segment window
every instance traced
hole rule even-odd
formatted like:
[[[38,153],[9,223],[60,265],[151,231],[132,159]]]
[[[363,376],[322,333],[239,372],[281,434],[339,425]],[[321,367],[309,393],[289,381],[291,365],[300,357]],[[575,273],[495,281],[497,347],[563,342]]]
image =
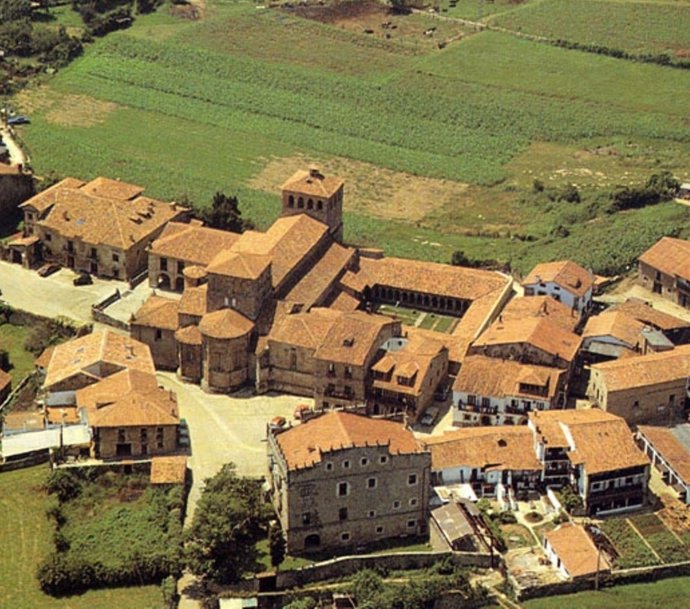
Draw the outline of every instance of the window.
[[[346,542],[350,540],[350,533],[348,532],[344,532],[346,533],[342,533],[340,539],[342,540],[340,541]]]
[[[351,464],[349,460],[345,460],[344,462],[343,460],[342,467],[345,469],[349,469]]]
[[[353,371],[352,366],[347,365],[346,367],[345,365],[345,378],[352,378],[353,375]]]
[[[372,478],[368,478],[367,483],[367,488],[372,489],[376,488],[377,484],[377,479],[374,477],[370,477]]]
[[[400,509],[401,505],[401,503],[399,500],[395,500],[392,505],[393,505],[393,509]]]
[[[384,531],[384,527],[379,525],[380,526],[377,526],[375,530],[376,530],[376,534],[382,534]]]
[[[165,271],[168,269],[167,259],[165,258],[161,258],[160,261],[160,270]]]
[[[408,485],[412,486],[417,484],[417,474],[412,474],[408,475],[408,482],[407,480]]]
[[[339,482],[337,488],[337,495],[341,497],[349,495],[349,483],[345,482]]]
[[[344,507],[340,508],[338,513],[340,522],[348,519],[348,509],[347,507]]]
[[[113,262],[119,262],[119,255],[117,253],[113,253],[112,258]]]
[[[306,526],[311,524],[311,514],[308,512],[306,512],[302,514],[302,525]]]
[[[491,406],[490,399],[491,398],[483,397],[481,400],[481,406],[487,408]]]
[[[334,376],[335,374],[335,366],[333,363],[329,363],[328,366],[328,375],[330,376]]]
[[[467,401],[468,405],[475,405],[476,403],[476,396],[474,395],[468,395],[467,397]]]
[[[384,455],[381,455],[379,459],[380,464],[386,464],[388,460],[388,456]]]
[[[375,518],[376,516],[376,511],[374,510],[369,510],[368,515],[369,518]]]
[[[407,527],[410,528],[415,528],[417,523],[416,524],[416,520],[408,520],[407,523]]]
[[[368,458],[366,457],[362,457],[360,461],[360,465],[363,467],[367,466],[369,462]]]
[[[46,233],[45,237],[48,242],[52,241],[52,235],[50,233]]]
[[[415,507],[416,506],[418,502],[417,498],[413,498],[409,500],[409,504],[411,507]]]
[[[177,264],[177,270],[178,274],[181,274],[184,270],[185,265],[184,261],[178,261]]]
[[[90,254],[92,258],[96,258],[97,256],[97,252],[96,248],[91,248]]]
[[[155,332],[155,341],[159,341],[162,340],[162,330],[160,329],[156,329]]]

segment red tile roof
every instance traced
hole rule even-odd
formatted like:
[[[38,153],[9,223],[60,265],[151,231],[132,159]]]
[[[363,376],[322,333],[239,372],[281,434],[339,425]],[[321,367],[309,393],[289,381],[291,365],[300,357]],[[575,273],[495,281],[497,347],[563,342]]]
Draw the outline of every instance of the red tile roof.
[[[594,283],[594,275],[573,261],[566,260],[553,262],[543,263],[536,265],[522,283],[524,285],[532,285],[542,283],[554,283],[564,289],[580,297],[593,287]]]

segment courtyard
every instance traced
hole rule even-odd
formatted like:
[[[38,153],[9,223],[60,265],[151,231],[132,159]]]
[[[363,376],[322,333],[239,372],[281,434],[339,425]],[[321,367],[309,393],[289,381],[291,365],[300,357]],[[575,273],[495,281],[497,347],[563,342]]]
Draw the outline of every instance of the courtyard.
[[[392,317],[405,325],[438,332],[447,333],[451,333],[460,321],[459,317],[448,316],[436,313],[427,312],[393,305],[383,304],[378,307],[377,312]]]

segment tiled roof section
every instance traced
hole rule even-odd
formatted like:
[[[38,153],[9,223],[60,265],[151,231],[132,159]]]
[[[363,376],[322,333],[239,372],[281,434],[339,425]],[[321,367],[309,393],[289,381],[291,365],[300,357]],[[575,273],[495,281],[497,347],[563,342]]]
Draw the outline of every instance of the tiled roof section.
[[[204,279],[208,274],[205,267],[195,265],[185,267],[183,271],[183,277],[190,279],[198,279],[196,280]]]
[[[521,321],[516,319],[510,322],[495,321],[473,344],[478,347],[496,345],[521,344],[529,344],[545,352],[559,357],[569,362],[574,360],[581,342],[581,337],[563,328],[547,318],[528,318]]]
[[[631,349],[638,347],[641,342],[641,333],[646,325],[633,317],[622,311],[604,311],[598,315],[590,317],[587,322],[583,332],[583,338],[612,337],[622,342]]]
[[[89,410],[95,410],[98,406],[112,403],[133,391],[149,392],[157,389],[158,385],[155,375],[150,373],[133,370],[125,369],[93,384],[76,391],[76,404],[78,408],[85,408]]]
[[[274,324],[268,336],[269,341],[293,345],[316,350],[323,342],[336,321],[343,313],[332,309],[315,308],[307,312],[287,315]]]
[[[290,470],[310,467],[320,463],[326,454],[338,450],[357,447],[362,448],[369,446],[388,446],[390,455],[405,454],[412,454],[424,452],[411,431],[405,429],[401,423],[379,419],[374,419],[360,415],[343,412],[330,412],[301,424],[276,434],[276,440]]]
[[[134,315],[130,323],[137,325],[168,330],[175,330],[178,326],[178,301],[152,294],[148,298]]]
[[[360,304],[359,300],[345,291],[340,291],[330,303],[329,307],[336,310],[344,312],[348,312],[356,310]]]
[[[232,339],[241,337],[251,332],[254,327],[254,323],[235,310],[227,308],[212,312],[203,316],[199,325],[199,330],[203,336],[218,339]]]
[[[624,302],[610,307],[609,311],[620,311],[626,313],[644,323],[662,331],[666,331],[674,329],[688,327],[690,323],[654,308],[647,303],[639,299],[634,298],[630,298]]]
[[[0,369],[0,392],[4,390],[11,385],[12,379],[11,375],[4,371],[5,370]]]
[[[611,361],[592,365],[592,370],[599,372],[602,376],[608,392],[648,386],[690,378],[690,345],[683,345],[667,351]]]
[[[81,421],[77,408],[73,406],[62,406],[60,407],[46,407],[46,421],[50,424],[79,424]]]
[[[207,268],[207,272],[214,274],[253,280],[258,279],[268,269],[271,264],[270,256],[245,253],[239,253],[232,250],[224,250],[214,256]]]
[[[281,190],[296,192],[323,198],[328,198],[334,194],[343,184],[343,180],[335,176],[324,176],[318,169],[308,171],[304,170],[298,171],[292,176],[281,186]]]
[[[380,285],[402,290],[406,290],[466,300],[474,300],[503,287],[510,282],[508,278],[496,272],[422,261],[397,258],[387,258],[377,259],[361,258],[359,272],[346,274],[342,283],[360,293],[367,286]]]
[[[152,243],[151,254],[183,260],[190,264],[207,266],[219,251],[228,249],[240,238],[240,234],[201,226],[195,223],[186,224],[171,222],[166,227],[158,239]]]
[[[66,238],[78,238],[89,244],[107,245],[120,249],[127,249],[132,245],[144,239],[186,210],[172,203],[166,203],[141,196],[131,200],[108,198],[88,194],[83,188],[62,188],[55,191],[55,201],[45,218],[37,223],[57,232]]]
[[[597,570],[604,571],[610,570],[611,566],[603,555],[598,557],[599,552],[589,535],[582,526],[571,523],[567,523],[545,533],[545,537],[556,553],[570,577],[575,578],[595,574]]]
[[[674,430],[678,428],[668,428],[652,426],[638,426],[637,430],[643,436],[652,444],[654,448],[675,471],[683,480],[686,484],[690,484],[690,452],[689,448],[679,441],[678,437],[674,434]],[[690,436],[690,426],[686,423],[678,427],[683,430],[684,435]]]
[[[149,347],[145,344],[131,338],[109,331],[92,333],[56,346],[47,368],[44,386],[48,388],[55,384],[81,372],[97,377],[97,373],[88,370],[95,370],[100,363],[108,363],[121,369],[129,368],[154,374],[155,370]]]
[[[569,447],[568,443],[561,424],[571,425],[588,424],[600,421],[605,422],[619,418],[611,414],[595,408],[576,410],[563,410],[533,411],[528,414],[530,425],[534,427],[539,440],[549,447]]]
[[[404,334],[410,339],[416,336],[419,336],[438,343],[444,346],[448,349],[449,357],[449,362],[462,362],[465,357],[469,342],[462,337],[454,334],[449,334],[413,327],[404,327]]]
[[[554,368],[521,363],[516,361],[491,358],[480,355],[474,355],[465,357],[460,371],[453,386],[454,391],[483,396],[499,398],[510,397],[523,397],[536,400],[553,399],[564,371]],[[521,383],[548,387],[547,396],[542,396],[524,392],[520,388]]]
[[[566,290],[580,297],[584,295],[594,284],[594,275],[574,262],[566,260],[537,264],[524,280],[522,285],[529,285],[552,282]]]
[[[186,457],[182,456],[170,456],[166,457],[154,457],[151,463],[150,484],[184,484],[186,479],[187,461]]]
[[[177,403],[174,393],[159,387],[151,390],[134,389],[126,394],[118,397],[111,403],[98,407],[94,410],[88,411],[87,415],[90,425],[95,428],[110,428],[179,425],[179,419]]]
[[[650,266],[655,269],[672,276],[678,276],[686,280],[690,281],[690,241],[683,240],[669,237],[664,237],[646,251],[639,257],[639,261]]]
[[[370,354],[380,347],[379,337],[384,327],[398,325],[399,323],[386,316],[368,313],[361,311],[356,311],[340,316],[332,326],[319,347],[315,353],[315,358],[331,362],[337,362],[359,366],[363,365]]]
[[[45,421],[41,412],[33,411],[22,411],[10,412],[5,415],[2,427],[4,431],[10,430],[17,431],[35,431],[45,429]]]
[[[37,194],[33,197],[20,205],[21,208],[28,207],[33,207],[40,213],[44,212],[56,202],[57,194],[61,189],[78,189],[83,186],[85,182],[71,177],[67,177],[56,184]]]
[[[542,466],[535,456],[532,433],[526,426],[494,426],[492,427],[470,427],[447,432],[440,436],[430,438],[424,441],[425,446],[432,452],[432,470],[437,471],[453,467],[462,467],[485,468],[491,470],[513,470],[528,471],[541,470]]]
[[[517,297],[512,299],[501,312],[501,320],[506,323],[527,318],[547,318],[567,331],[573,332],[579,322],[579,315],[566,305],[554,299],[550,296],[531,296],[527,297]]]
[[[191,345],[202,345],[202,337],[198,327],[199,326],[191,325],[178,329],[175,333],[175,339],[180,343]]]
[[[196,287],[186,287],[179,301],[178,308],[179,315],[188,315],[197,317],[201,317],[207,313],[207,295],[208,285],[204,284]]]
[[[140,195],[144,189],[139,186],[104,177],[98,177],[81,187],[82,191],[89,195],[106,198],[125,200],[131,200]]]
[[[308,308],[319,302],[349,265],[355,254],[354,250],[333,242],[324,254],[311,269],[294,287],[283,299],[289,302],[301,304]]]
[[[41,368],[45,369],[48,365],[54,349],[54,347],[50,346],[43,350],[43,351],[38,357],[35,361],[35,365],[37,368]]]

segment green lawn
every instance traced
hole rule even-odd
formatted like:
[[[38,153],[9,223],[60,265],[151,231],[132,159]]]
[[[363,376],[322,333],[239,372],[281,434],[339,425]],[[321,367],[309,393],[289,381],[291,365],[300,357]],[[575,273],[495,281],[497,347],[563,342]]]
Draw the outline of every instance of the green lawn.
[[[38,563],[50,552],[52,531],[44,513],[49,499],[41,489],[49,470],[46,465],[12,472],[0,473],[0,537],[3,541],[3,550],[0,554],[0,607],[16,609],[111,609],[115,608],[140,609],[161,609],[161,590],[156,586],[112,589],[88,592],[78,596],[56,599],[42,593],[34,576]]]
[[[656,564],[660,562],[644,543],[640,536],[629,524],[625,518],[613,518],[603,522],[601,528],[613,543],[620,556],[615,560],[615,566],[622,568],[626,568],[648,566]]]
[[[649,609],[653,607],[685,607],[690,596],[690,577],[666,579],[652,583],[624,585],[605,589],[598,592],[584,592],[570,595],[556,596],[528,601],[522,603],[525,609],[561,609],[565,607],[569,609]]]
[[[34,356],[24,349],[24,342],[31,329],[26,326],[19,326],[3,323],[0,327],[0,349],[8,351],[11,363],[14,367],[10,371],[13,383],[13,387],[16,387],[21,380],[34,369]]]

